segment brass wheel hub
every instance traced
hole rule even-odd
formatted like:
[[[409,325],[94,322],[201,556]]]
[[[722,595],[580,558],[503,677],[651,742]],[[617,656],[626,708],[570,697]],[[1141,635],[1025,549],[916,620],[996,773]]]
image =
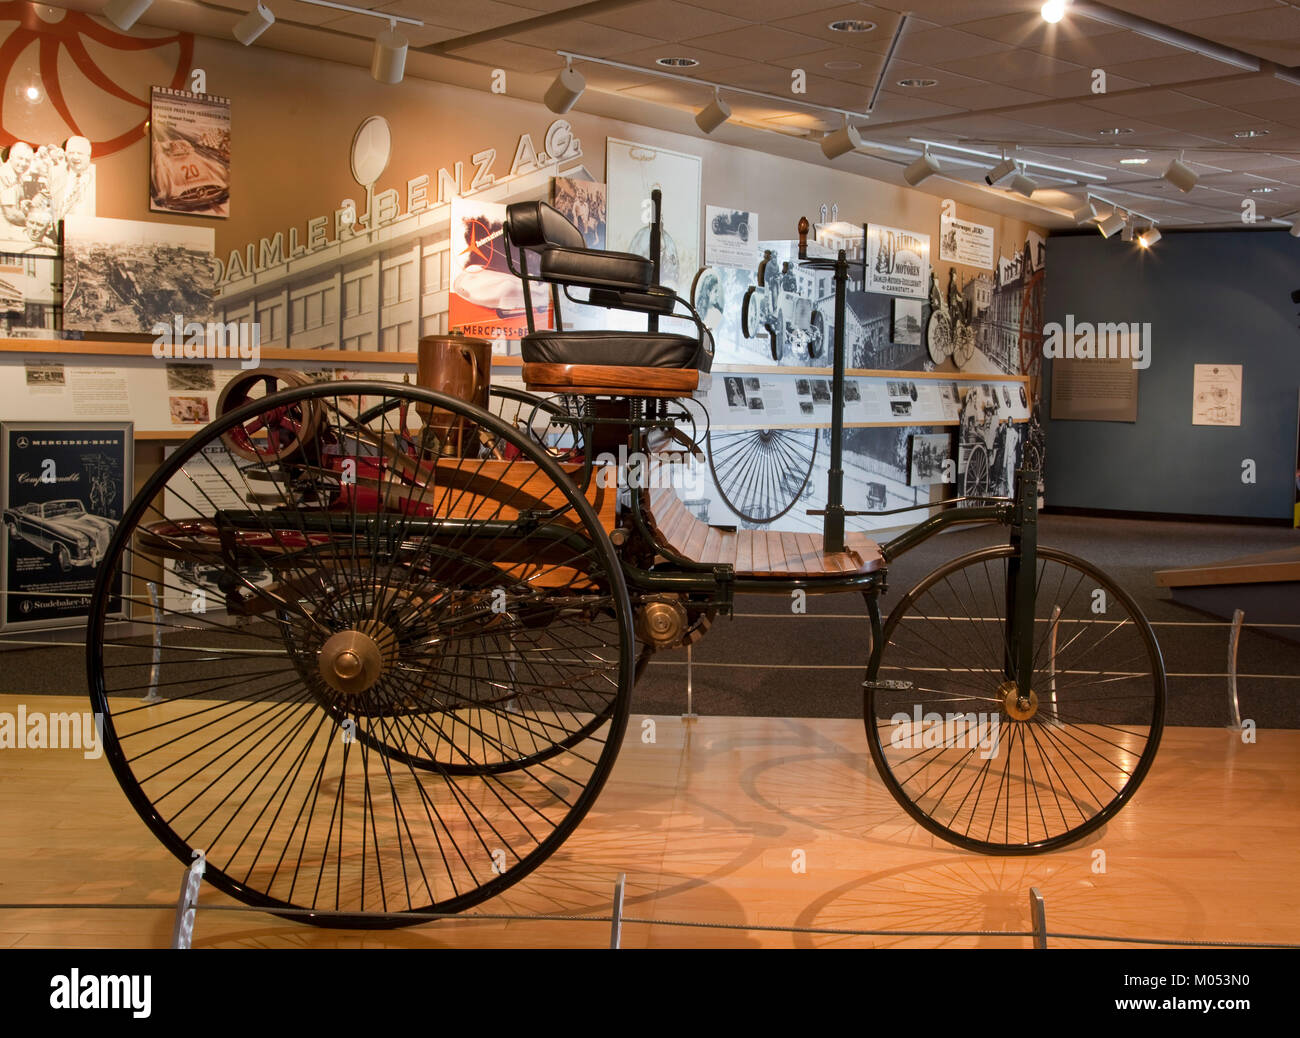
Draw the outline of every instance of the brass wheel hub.
[[[378,621],[367,621],[355,627],[339,631],[327,638],[318,653],[317,664],[321,677],[330,688],[345,696],[357,696],[367,692],[376,685],[396,656],[397,638],[386,625]]]
[[[1028,721],[1036,715],[1039,701],[1036,693],[1031,688],[1027,701],[1020,698],[1018,687],[1016,681],[1006,681],[998,688],[998,693],[1001,697],[1005,711],[1013,720]]]

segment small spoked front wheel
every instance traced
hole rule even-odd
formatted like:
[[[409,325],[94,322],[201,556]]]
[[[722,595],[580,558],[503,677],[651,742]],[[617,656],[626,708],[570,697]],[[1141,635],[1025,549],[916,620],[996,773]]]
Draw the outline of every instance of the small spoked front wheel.
[[[1008,572],[1017,549],[1003,544],[964,555],[929,575],[891,610],[865,691],[865,722],[872,757],[890,793],[923,828],[963,848],[993,854],[1035,853],[1063,847],[1100,827],[1133,796],[1155,757],[1163,727],[1166,687],[1163,661],[1151,627],[1131,597],[1091,564],[1052,548],[1037,549],[1033,632],[1033,673],[1027,698],[1017,685],[1007,604]]]

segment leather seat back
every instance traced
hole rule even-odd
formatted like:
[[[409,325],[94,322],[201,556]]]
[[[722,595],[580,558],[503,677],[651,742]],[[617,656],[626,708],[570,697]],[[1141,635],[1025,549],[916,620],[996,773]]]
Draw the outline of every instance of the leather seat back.
[[[538,201],[512,203],[507,208],[507,221],[511,245],[520,248],[536,249],[557,246],[572,249],[585,250],[587,246],[582,234],[565,216],[548,204]]]

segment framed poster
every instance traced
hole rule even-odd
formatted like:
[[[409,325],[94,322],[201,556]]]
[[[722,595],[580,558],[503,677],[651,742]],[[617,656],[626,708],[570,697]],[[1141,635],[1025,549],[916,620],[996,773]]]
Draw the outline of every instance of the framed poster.
[[[994,228],[944,215],[941,219],[939,257],[941,261],[993,270],[995,265],[994,238]]]
[[[1229,426],[1240,426],[1242,414],[1242,365],[1195,364],[1194,369],[1193,406],[1192,425]]]
[[[683,296],[688,294],[692,279],[700,265],[701,157],[614,138],[607,138],[608,248],[649,257],[649,240],[652,215],[650,206],[651,192],[658,187],[662,194],[663,235],[661,245],[660,283]]]
[[[529,334],[522,280],[510,271],[505,249],[504,226],[507,205],[457,196],[452,199],[450,229],[450,263],[451,291],[449,296],[448,329],[491,340],[518,340]],[[543,300],[543,306],[533,305],[534,322],[540,330],[550,326],[549,294],[536,285],[534,300]]]
[[[150,211],[179,213],[195,216],[228,217],[230,196],[230,101],[226,98],[153,86],[151,96],[150,134],[151,139],[150,184]]]
[[[706,211],[707,222],[705,233],[705,264],[709,266],[728,266],[748,268],[756,268],[759,260],[758,245],[758,214],[748,211],[723,207],[707,206]]]
[[[879,225],[868,225],[867,240],[866,291],[927,300],[930,269],[930,235]]]
[[[0,422],[0,457],[4,474],[2,493],[4,532],[0,544],[0,587],[2,603],[0,630],[26,629],[80,625],[90,612],[90,598],[98,569],[124,510],[132,482],[132,425],[128,422]],[[108,616],[122,615],[126,573],[116,583],[118,593],[109,604]]]
[[[565,216],[583,235],[587,248],[601,250],[606,249],[607,227],[607,191],[605,183],[559,176],[552,178],[552,206]]]

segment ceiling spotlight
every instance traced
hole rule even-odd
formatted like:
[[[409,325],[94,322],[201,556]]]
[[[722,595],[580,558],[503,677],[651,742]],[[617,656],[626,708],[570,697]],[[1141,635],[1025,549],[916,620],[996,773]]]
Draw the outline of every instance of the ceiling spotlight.
[[[1134,133],[1134,129],[1122,127],[1111,127],[1098,130],[1098,135],[1107,136],[1111,136],[1128,135]]]
[[[1090,201],[1074,209],[1070,213],[1071,219],[1073,219],[1076,226],[1083,226],[1095,220],[1096,214],[1094,207]]]
[[[1017,171],[1019,167],[1014,160],[1006,158],[1004,153],[1003,159],[984,175],[985,182],[990,186],[994,186],[999,182]]]
[[[275,22],[275,14],[258,2],[254,8],[237,21],[232,31],[235,39],[245,46],[249,46]]]
[[[928,78],[907,78],[897,81],[897,85],[904,88],[913,89],[920,89],[929,88],[937,85],[939,80]]]
[[[1247,130],[1234,132],[1233,137],[1237,139],[1252,139],[1268,135],[1271,132],[1267,129],[1251,129]]]
[[[1149,159],[1145,157],[1131,157],[1121,159],[1120,162],[1123,165],[1146,165],[1149,161]]]
[[[656,64],[666,67],[677,68],[689,68],[699,65],[699,60],[690,57],[674,56],[669,56],[656,59]]]
[[[544,100],[546,107],[556,114],[566,114],[576,103],[584,91],[586,85],[585,78],[572,65],[572,59],[567,59],[566,67],[561,71],[545,93]]]
[[[1046,21],[1053,24],[1058,23],[1063,19],[1067,5],[1067,0],[1049,0],[1041,6],[1041,17]]]
[[[1027,198],[1031,198],[1033,194],[1038,188],[1038,184],[1024,173],[1022,166],[1013,177],[1009,185],[1011,190],[1022,195]]]
[[[1300,238],[1300,216],[1297,216],[1293,223],[1290,225],[1289,234],[1293,237]]]
[[[1134,218],[1130,215],[1124,223],[1121,233],[1121,241],[1126,242],[1132,242],[1134,238],[1135,223]]]
[[[923,155],[906,167],[903,175],[908,184],[915,187],[932,175],[941,172],[942,168],[938,160],[929,153],[927,148]]]
[[[712,102],[695,116],[695,120],[700,129],[707,134],[711,133],[729,119],[732,113],[730,108],[715,88],[715,94]]]
[[[1260,186],[1249,189],[1251,194],[1263,194],[1274,193],[1277,189],[1270,186]]]
[[[1098,222],[1098,228],[1103,237],[1108,239],[1126,226],[1126,220],[1117,209],[1108,216]]]
[[[122,31],[129,31],[151,5],[153,0],[110,0],[101,13],[105,18]]]
[[[1182,156],[1180,152],[1180,158],[1171,161],[1170,165],[1163,175],[1163,179],[1172,184],[1184,193],[1190,192],[1197,184],[1199,177],[1191,168],[1182,161]]]
[[[1138,239],[1138,243],[1142,249],[1148,249],[1161,240],[1162,235],[1157,227],[1151,226],[1142,232]]]
[[[403,77],[408,44],[407,38],[397,30],[395,22],[390,22],[389,27],[383,30],[377,35],[372,55],[371,74],[372,78],[381,83],[392,84],[400,83]]]
[[[843,128],[827,134],[821,141],[821,148],[825,157],[832,160],[862,147],[862,142],[858,129],[849,124],[847,115],[845,114]]]
[[[828,23],[828,28],[833,31],[849,33],[865,33],[876,29],[876,24],[870,21],[858,19],[844,19]]]

